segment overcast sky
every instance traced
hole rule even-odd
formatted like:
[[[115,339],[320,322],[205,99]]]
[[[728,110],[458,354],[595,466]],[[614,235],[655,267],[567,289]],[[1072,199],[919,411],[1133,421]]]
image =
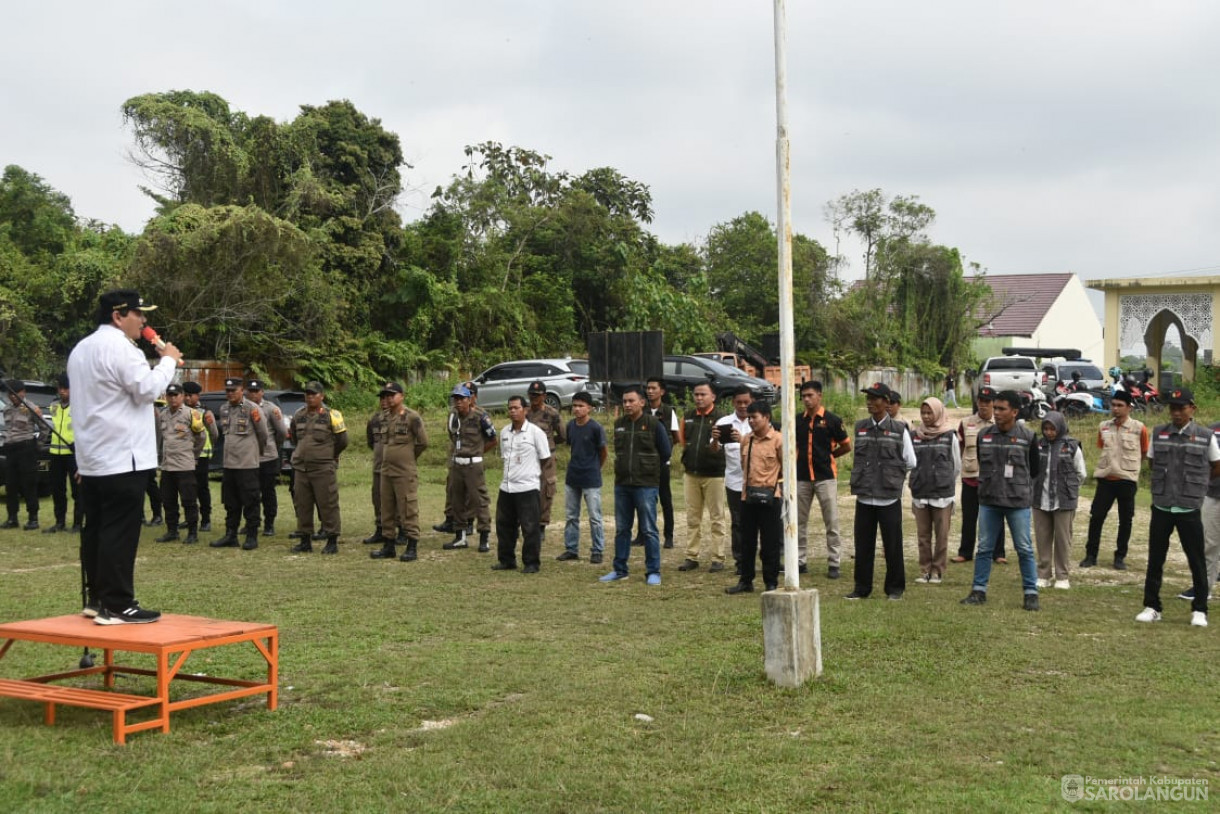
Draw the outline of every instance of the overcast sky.
[[[666,242],[699,241],[711,226],[753,209],[775,218],[773,5],[765,0],[616,0],[296,2],[37,2],[7,5],[0,59],[0,162],[33,170],[72,198],[77,214],[140,231],[153,206],[136,188],[144,180],[125,157],[131,140],[118,112],[123,101],[138,94],[176,89],[212,90],[238,110],[290,120],[299,106],[346,98],[400,136],[409,163],[402,215],[414,220],[463,161],[462,146],[490,139],[551,154],[554,168],[576,172],[607,164],[652,188],[656,217],[651,229]],[[1220,150],[1220,4],[1211,0],[1139,2],[926,0],[794,0],[788,4],[788,63],[794,228],[835,249],[822,206],[851,190],[879,187],[891,194],[917,195],[939,214],[929,235],[996,273],[1072,271],[1087,278],[1220,271]]]

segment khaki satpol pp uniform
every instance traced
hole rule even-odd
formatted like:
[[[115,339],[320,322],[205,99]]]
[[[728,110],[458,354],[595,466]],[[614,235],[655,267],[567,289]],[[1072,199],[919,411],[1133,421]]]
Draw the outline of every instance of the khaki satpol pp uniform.
[[[397,412],[388,413],[385,418],[385,444],[382,463],[381,484],[383,535],[389,538],[391,530],[397,526],[400,538],[408,544],[418,541],[420,534],[418,499],[418,480],[417,459],[428,447],[427,434],[420,414],[402,404]]]
[[[527,409],[526,418],[529,422],[539,427],[547,438],[551,455],[541,462],[540,507],[540,522],[544,528],[550,523],[552,506],[557,489],[557,469],[555,451],[557,444],[566,442],[565,429],[559,411],[544,403],[537,411],[531,407]]]
[[[307,407],[302,407],[294,415],[290,423],[289,436],[295,445],[291,462],[295,473],[294,488],[294,501],[297,517],[297,532],[304,535],[302,542],[308,541],[313,533],[313,521],[315,504],[321,520],[322,532],[327,535],[328,545],[333,545],[341,531],[341,521],[337,477],[338,459],[348,442],[347,430],[342,414],[324,404],[314,413]]]

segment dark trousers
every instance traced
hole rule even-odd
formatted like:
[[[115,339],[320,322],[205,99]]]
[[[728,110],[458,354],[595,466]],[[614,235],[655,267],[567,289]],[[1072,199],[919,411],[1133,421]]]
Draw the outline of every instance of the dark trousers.
[[[246,521],[247,533],[254,534],[258,533],[260,495],[258,469],[236,469],[224,468],[222,476],[222,501],[226,511],[225,525],[227,532],[235,535],[242,515]]]
[[[151,509],[152,517],[161,517],[163,513],[161,490],[156,477],[156,469],[149,470],[145,487],[145,492]]]
[[[886,569],[884,588],[886,595],[901,593],[905,590],[905,574],[902,545],[902,518],[901,501],[897,500],[886,506],[873,506],[857,501],[854,522],[855,566],[855,592],[867,596],[872,593],[875,563],[877,530],[880,529]]]
[[[1135,507],[1135,498],[1138,485],[1135,481],[1098,479],[1095,495],[1091,507],[1086,546],[1086,556],[1096,559],[1099,552],[1101,532],[1109,512],[1116,500],[1118,504],[1118,528],[1115,553],[1115,558],[1125,558],[1127,555]]]
[[[212,499],[209,480],[210,457],[198,459],[195,470],[196,480],[196,490],[200,514],[203,522],[210,522],[212,511]]]
[[[538,490],[515,493],[509,493],[501,490],[498,495],[496,514],[497,552],[500,563],[510,566],[516,566],[516,548],[519,528],[522,536],[521,562],[526,566],[540,566],[541,527],[540,522],[541,515],[540,494]]]
[[[24,496],[29,520],[36,520],[39,512],[37,488],[37,473],[38,451],[37,440],[32,439],[8,445],[5,449],[5,479],[8,519],[16,521],[21,500]]]
[[[263,521],[265,526],[272,526],[278,514],[278,508],[277,485],[281,468],[280,458],[278,456],[272,460],[260,462],[258,472]]]
[[[60,455],[51,454],[50,459],[50,484],[54,509],[55,520],[57,524],[66,526],[68,496],[70,492],[73,504],[73,526],[80,526],[83,514],[83,508],[78,495],[78,485],[75,478],[77,467],[74,454]]]
[[[186,526],[192,531],[197,530],[199,514],[198,510],[196,472],[192,471],[173,472],[163,471],[161,477],[161,494],[167,531],[176,531],[179,527],[179,499],[181,500]]]
[[[155,469],[105,476],[81,478],[81,495],[84,506],[84,525],[81,537],[81,560],[85,575],[89,598],[108,610],[120,613],[134,602],[134,568],[140,535],[144,500],[149,476]]]
[[[1207,598],[1210,587],[1205,565],[1203,524],[1200,510],[1184,513],[1171,513],[1154,507],[1151,511],[1148,560],[1144,592],[1144,606],[1163,611],[1160,596],[1163,578],[1163,570],[1168,551],[1170,534],[1176,530],[1191,573],[1194,596],[1192,603],[1192,611],[1207,612]]]
[[[961,541],[957,555],[967,560],[973,560],[977,541],[979,500],[977,486],[962,482],[962,522]],[[993,551],[993,559],[1000,558],[1006,558],[1005,549],[1005,531],[1001,525],[1000,535]]]
[[[373,475],[371,491],[371,499],[374,510],[375,522],[375,528],[380,531],[383,527],[382,522],[381,493],[381,480],[382,474],[380,470],[375,470]]]
[[[755,561],[761,551],[763,578],[764,584],[768,586],[777,585],[782,544],[781,507],[779,501],[767,506],[740,502],[740,511],[742,556],[739,562],[741,568],[740,581],[752,582],[756,574]]]
[[[663,540],[667,543],[672,543],[674,536],[674,511],[671,484],[671,467],[668,463],[661,467],[658,496],[663,518]]]
[[[740,563],[743,557],[743,545],[741,531],[741,517],[742,495],[740,491],[733,490],[726,487],[726,500],[731,520],[731,551],[735,563]]]

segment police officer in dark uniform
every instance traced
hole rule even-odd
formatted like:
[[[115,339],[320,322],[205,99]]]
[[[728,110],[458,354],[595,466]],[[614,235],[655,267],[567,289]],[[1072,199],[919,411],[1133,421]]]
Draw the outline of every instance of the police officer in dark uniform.
[[[185,405],[201,412],[206,430],[203,446],[197,457],[195,470],[200,521],[198,531],[211,532],[212,498],[209,481],[210,464],[214,451],[214,445],[219,436],[215,416],[212,411],[200,404],[201,385],[193,380],[182,384]]]
[[[8,529],[19,527],[18,515],[21,499],[25,499],[28,521],[22,528],[27,531],[39,529],[38,515],[39,509],[37,489],[38,433],[42,425],[40,408],[24,400],[25,384],[19,379],[8,379],[6,383],[8,402],[3,411],[6,431],[5,450],[5,478],[8,519],[2,527]]]
[[[246,522],[246,540],[241,546],[245,551],[258,548],[259,503],[260,499],[259,476],[259,463],[265,447],[270,442],[262,411],[251,401],[244,397],[244,379],[233,377],[225,380],[226,403],[221,406],[219,420],[219,431],[224,438],[222,488],[222,498],[226,512],[226,532],[223,537],[210,543],[211,547],[238,547],[238,524],[243,514]]]
[[[321,519],[321,530],[327,541],[322,554],[338,554],[337,541],[342,529],[337,480],[337,468],[340,455],[348,443],[347,427],[340,412],[323,404],[325,389],[321,382],[311,381],[304,387],[306,405],[298,410],[290,422],[289,436],[295,445],[292,462],[295,475],[294,498],[300,542],[292,547],[293,552],[312,552],[312,540],[314,509],[316,505]]]
[[[281,409],[271,402],[264,403],[264,384],[262,380],[252,377],[247,383],[246,388],[248,397],[263,413],[268,432],[268,442],[260,459],[259,474],[263,530],[263,536],[273,536],[275,532],[274,525],[278,512],[277,486],[282,466],[281,451],[287,436],[287,425]]]
[[[69,379],[65,373],[58,378],[58,399],[50,405],[51,441],[50,456],[50,469],[51,489],[56,522],[42,533],[53,533],[62,531],[79,532],[83,516],[83,508],[78,499],[77,471],[71,413]],[[73,525],[69,530],[66,526],[68,493],[70,489],[73,506]]]

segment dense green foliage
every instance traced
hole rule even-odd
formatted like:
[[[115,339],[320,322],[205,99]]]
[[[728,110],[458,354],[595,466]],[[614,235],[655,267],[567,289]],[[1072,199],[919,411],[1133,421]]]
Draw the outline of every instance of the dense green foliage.
[[[191,358],[241,359],[257,369],[296,369],[296,376],[359,386],[424,370],[474,371],[505,358],[583,353],[590,331],[663,330],[669,352],[712,350],[716,332],[730,330],[754,344],[779,328],[776,227],[762,214],[751,211],[711,227],[701,244],[666,245],[647,230],[655,212],[649,187],[606,166],[576,174],[552,169],[550,155],[488,141],[465,147],[466,160],[417,221],[403,224],[396,209],[407,166],[398,136],[345,100],[301,108],[287,123],[234,110],[214,92],[171,91],[134,96],[121,106],[133,140],[132,160],[144,170],[157,209],[138,236],[77,218],[68,197],[25,169],[9,166],[0,185],[0,362],[26,375],[51,374],[88,330],[96,293],[113,284],[130,284],[163,306],[156,323]],[[963,363],[972,327],[970,317],[987,288],[964,283],[959,252],[922,237],[935,213],[916,199],[874,191],[845,196],[828,207],[831,223],[858,236],[866,246],[864,283],[845,291],[835,273],[841,260],[804,234],[792,237],[796,346],[799,360],[847,372],[873,365],[897,364],[933,372]]]

